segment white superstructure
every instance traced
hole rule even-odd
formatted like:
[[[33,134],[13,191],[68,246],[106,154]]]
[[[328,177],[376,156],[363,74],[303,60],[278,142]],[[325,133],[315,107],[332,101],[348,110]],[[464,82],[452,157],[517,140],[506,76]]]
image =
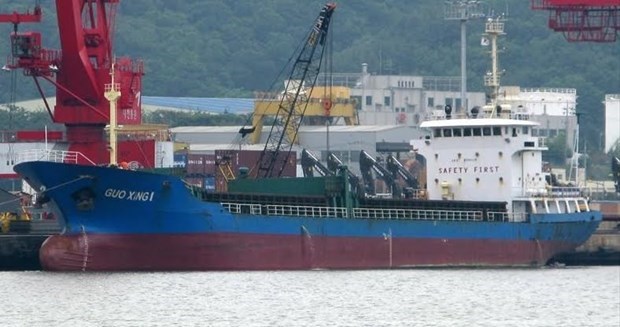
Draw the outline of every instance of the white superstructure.
[[[545,192],[547,183],[542,168],[542,151],[546,149],[538,137],[533,137],[531,132],[536,123],[527,120],[500,118],[481,118],[477,119],[453,119],[433,120],[422,123],[421,127],[430,130],[430,135],[425,138],[410,141],[414,150],[425,158],[427,170],[426,179],[426,190],[428,199],[436,200],[445,199],[472,201],[491,201],[510,202],[514,198]]]
[[[489,103],[481,108],[476,106],[468,114],[458,113],[453,116],[451,106],[446,105],[444,113],[436,114],[419,126],[429,132],[424,138],[412,140],[410,144],[415,152],[424,158],[426,170],[423,179],[422,192],[428,200],[485,201],[505,202],[508,210],[515,220],[523,214],[536,213],[569,213],[589,210],[586,199],[581,195],[578,188],[570,187],[560,187],[554,182],[551,174],[543,169],[542,152],[547,150],[542,140],[532,132],[540,124],[529,120],[529,113],[518,107],[514,108],[508,99],[500,97],[500,72],[497,54],[497,37],[503,34],[504,25],[502,19],[488,19],[484,35],[490,37],[492,65],[491,69],[484,77],[485,84],[489,89]]]

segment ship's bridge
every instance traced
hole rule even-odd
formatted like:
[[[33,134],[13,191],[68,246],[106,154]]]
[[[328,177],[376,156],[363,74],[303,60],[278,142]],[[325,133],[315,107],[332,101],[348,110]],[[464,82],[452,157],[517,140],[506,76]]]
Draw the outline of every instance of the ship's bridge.
[[[546,149],[542,138],[532,137],[532,128],[539,123],[523,120],[499,118],[482,118],[480,119],[454,119],[430,120],[422,123],[421,127],[428,130],[428,135],[423,138],[411,141],[412,149],[426,158],[426,188],[429,199],[447,199],[481,201],[505,201],[509,203],[515,198],[537,189],[545,189],[546,185],[545,175],[542,171],[542,151]]]

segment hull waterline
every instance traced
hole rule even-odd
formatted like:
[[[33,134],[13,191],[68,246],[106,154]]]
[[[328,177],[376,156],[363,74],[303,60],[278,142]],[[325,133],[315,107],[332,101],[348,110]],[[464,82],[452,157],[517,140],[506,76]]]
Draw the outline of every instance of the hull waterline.
[[[445,266],[464,267],[497,267],[540,266],[545,264],[553,254],[570,250],[576,244],[548,241],[525,241],[442,239],[336,238],[298,236],[223,234],[146,235],[58,235],[48,238],[42,247],[40,257],[43,269],[55,271],[107,271],[232,270],[291,270],[314,269],[368,269]]]

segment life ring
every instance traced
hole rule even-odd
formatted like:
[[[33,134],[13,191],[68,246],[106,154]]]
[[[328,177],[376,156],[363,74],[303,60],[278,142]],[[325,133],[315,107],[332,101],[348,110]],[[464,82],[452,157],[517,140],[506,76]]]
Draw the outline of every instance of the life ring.
[[[406,122],[407,118],[406,114],[402,112],[398,115],[397,119],[399,123],[404,124]]]

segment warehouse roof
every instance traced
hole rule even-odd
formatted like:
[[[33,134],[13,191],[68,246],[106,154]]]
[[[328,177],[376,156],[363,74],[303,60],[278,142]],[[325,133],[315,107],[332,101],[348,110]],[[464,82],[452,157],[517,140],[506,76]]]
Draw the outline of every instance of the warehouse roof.
[[[142,101],[143,105],[148,106],[153,110],[162,109],[174,109],[193,110],[214,113],[227,113],[240,114],[253,112],[254,108],[254,99],[244,98],[214,98],[192,97],[170,97],[148,96],[143,96]]]

